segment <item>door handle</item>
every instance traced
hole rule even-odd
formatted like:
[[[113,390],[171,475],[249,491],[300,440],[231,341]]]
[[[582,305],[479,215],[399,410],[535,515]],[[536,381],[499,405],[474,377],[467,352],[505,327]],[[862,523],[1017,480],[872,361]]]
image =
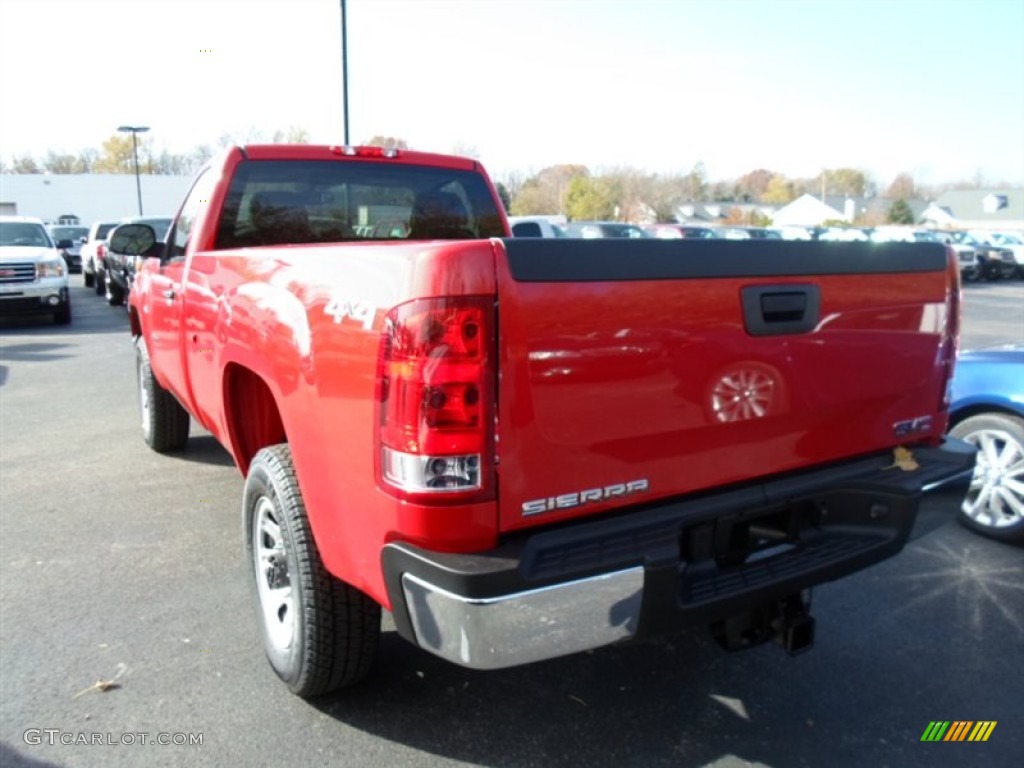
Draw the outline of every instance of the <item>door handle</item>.
[[[754,286],[743,288],[741,292],[745,328],[751,336],[760,336],[796,334],[810,332],[817,326],[820,312],[820,290],[818,286],[805,284],[786,284],[780,285]]]
[[[173,289],[169,289],[162,291],[162,296],[169,301],[173,300],[175,296],[175,293]]]

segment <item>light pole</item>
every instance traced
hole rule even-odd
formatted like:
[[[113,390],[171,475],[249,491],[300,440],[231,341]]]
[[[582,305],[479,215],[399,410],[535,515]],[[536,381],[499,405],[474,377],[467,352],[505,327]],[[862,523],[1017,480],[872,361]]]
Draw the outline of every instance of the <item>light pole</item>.
[[[344,145],[348,146],[350,142],[349,137],[348,81],[347,50],[347,33],[346,0],[340,0],[341,20],[342,75],[343,105],[343,117],[344,121],[343,130]]]
[[[143,211],[137,149],[137,134],[147,132],[150,128],[147,126],[133,126],[123,125],[118,127],[118,132],[130,132],[132,135],[134,167],[137,190],[139,216],[143,215]]]

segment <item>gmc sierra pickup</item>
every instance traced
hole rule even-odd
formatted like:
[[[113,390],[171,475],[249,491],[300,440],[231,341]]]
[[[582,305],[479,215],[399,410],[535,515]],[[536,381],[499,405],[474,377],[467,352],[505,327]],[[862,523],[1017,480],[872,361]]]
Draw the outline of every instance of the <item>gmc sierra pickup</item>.
[[[945,245],[747,241],[512,239],[494,187],[479,163],[466,159],[377,147],[277,146],[232,147],[202,168],[162,243],[145,224],[119,227],[110,248],[143,258],[129,301],[144,439],[157,452],[182,449],[193,418],[223,443],[246,478],[242,502],[247,558],[265,651],[276,674],[300,696],[315,696],[353,683],[369,673],[379,639],[382,608],[391,612],[399,633],[421,648],[469,668],[502,668],[696,626],[708,626],[727,649],[774,640],[793,653],[810,647],[815,628],[806,603],[810,588],[885,559],[902,549],[925,497],[946,495],[952,517],[972,476],[973,448],[944,437],[960,310],[959,266]]]

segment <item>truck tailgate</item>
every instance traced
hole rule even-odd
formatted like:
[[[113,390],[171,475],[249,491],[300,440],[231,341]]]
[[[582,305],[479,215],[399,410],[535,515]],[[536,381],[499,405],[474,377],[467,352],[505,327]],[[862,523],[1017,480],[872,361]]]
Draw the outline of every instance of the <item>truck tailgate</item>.
[[[597,513],[628,504],[698,492],[876,451],[942,434],[945,426],[942,346],[950,304],[946,248],[935,244],[816,243],[767,241],[520,240],[497,243],[500,367],[498,432],[500,523],[503,531]]]

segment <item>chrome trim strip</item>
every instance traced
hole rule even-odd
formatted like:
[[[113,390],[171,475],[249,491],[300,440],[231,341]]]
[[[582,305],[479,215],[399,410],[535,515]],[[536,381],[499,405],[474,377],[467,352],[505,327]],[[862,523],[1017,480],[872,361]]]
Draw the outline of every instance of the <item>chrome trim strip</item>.
[[[639,618],[644,578],[643,567],[636,567],[532,590],[483,599],[473,599],[451,593],[408,573],[402,575],[403,590],[418,645],[457,664],[476,669],[498,669],[561,656],[606,645],[635,635]]]

